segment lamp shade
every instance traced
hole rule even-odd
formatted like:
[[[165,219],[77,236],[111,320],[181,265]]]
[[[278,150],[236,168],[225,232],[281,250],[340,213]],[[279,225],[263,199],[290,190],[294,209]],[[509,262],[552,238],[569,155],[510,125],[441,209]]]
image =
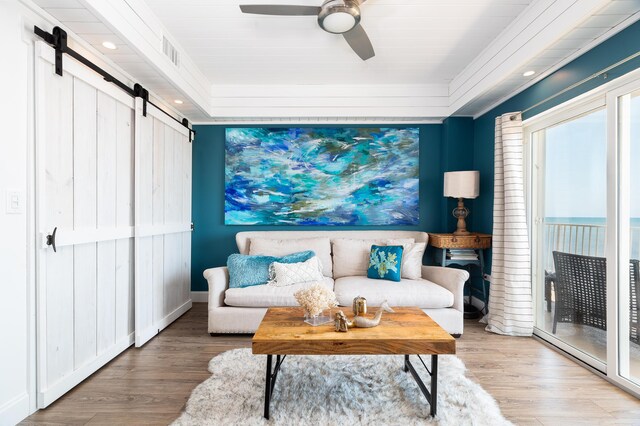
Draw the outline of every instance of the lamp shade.
[[[479,171],[458,171],[456,172],[445,172],[444,177],[444,196],[448,197],[472,199],[478,197],[479,193]]]

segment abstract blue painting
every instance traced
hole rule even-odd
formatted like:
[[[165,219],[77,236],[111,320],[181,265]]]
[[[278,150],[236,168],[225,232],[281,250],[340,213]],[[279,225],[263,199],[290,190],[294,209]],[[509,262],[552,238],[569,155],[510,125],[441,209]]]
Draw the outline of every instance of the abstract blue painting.
[[[225,186],[225,225],[417,225],[419,217],[419,128],[335,128],[226,128]]]

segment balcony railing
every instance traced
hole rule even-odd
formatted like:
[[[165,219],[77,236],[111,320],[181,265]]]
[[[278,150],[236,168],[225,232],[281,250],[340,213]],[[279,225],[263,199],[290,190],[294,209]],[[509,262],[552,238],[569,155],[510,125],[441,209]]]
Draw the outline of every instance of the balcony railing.
[[[544,263],[546,272],[551,272],[555,271],[552,252],[557,251],[581,255],[605,257],[606,243],[606,225],[573,224],[567,223],[545,223],[544,228]],[[638,259],[640,256],[640,227],[631,227],[630,234],[631,239],[630,243],[631,259]]]

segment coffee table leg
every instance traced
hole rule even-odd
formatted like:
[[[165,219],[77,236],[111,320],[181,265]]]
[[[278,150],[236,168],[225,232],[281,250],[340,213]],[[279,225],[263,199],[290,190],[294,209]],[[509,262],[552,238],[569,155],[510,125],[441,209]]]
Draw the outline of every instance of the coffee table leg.
[[[417,355],[420,360],[431,377],[431,391],[428,390],[410,360],[409,355],[405,355],[404,368],[405,372],[409,371],[413,377],[421,391],[424,395],[430,405],[430,414],[435,417],[437,410],[437,388],[438,360],[438,355],[431,355],[431,370],[428,369],[421,357]]]
[[[270,410],[270,403],[277,377],[282,364],[287,355],[277,355],[275,364],[272,369],[273,359],[273,355],[267,355],[267,361],[265,383],[265,396],[264,417],[269,420]]]
[[[265,388],[265,396],[264,415],[265,419],[269,419],[270,404],[271,390],[271,385],[272,355],[268,354],[267,357],[266,373]]]
[[[430,412],[432,416],[436,416],[437,404],[437,386],[438,364],[438,355],[432,355],[431,358],[431,391]]]

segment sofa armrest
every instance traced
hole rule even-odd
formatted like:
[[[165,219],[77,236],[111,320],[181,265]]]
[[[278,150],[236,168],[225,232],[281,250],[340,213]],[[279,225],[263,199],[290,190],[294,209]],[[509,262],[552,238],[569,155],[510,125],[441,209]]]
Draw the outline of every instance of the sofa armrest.
[[[445,288],[453,293],[454,297],[454,303],[452,307],[457,310],[463,312],[464,308],[464,284],[469,278],[469,273],[464,270],[453,268],[449,268],[438,266],[426,266],[422,265],[422,278],[428,280]]]
[[[224,306],[224,295],[227,288],[228,288],[229,278],[227,267],[218,267],[205,270],[202,274],[209,284],[208,299],[209,308]]]

